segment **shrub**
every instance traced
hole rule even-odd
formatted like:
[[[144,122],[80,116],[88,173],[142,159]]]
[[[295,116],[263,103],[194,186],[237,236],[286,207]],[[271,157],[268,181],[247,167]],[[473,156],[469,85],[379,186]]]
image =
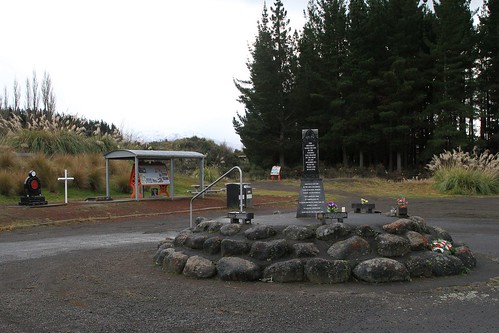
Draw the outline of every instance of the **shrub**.
[[[1,146],[0,147],[0,168],[3,169],[11,168],[15,166],[16,162],[16,157],[15,155],[9,147]]]
[[[104,176],[105,170],[101,167],[94,167],[89,170],[88,177],[88,183],[89,189],[93,191],[98,192],[102,191],[105,187],[105,181]]]
[[[435,155],[427,166],[428,170],[433,172],[434,185],[436,189],[442,192],[452,194],[474,194],[487,195],[499,193],[499,154],[492,154],[487,151],[479,154],[476,146],[472,153],[464,152],[460,149],[451,151],[447,151],[437,156]]]
[[[204,178],[205,182],[211,183],[216,180],[221,176],[219,169],[217,167],[213,166],[209,167],[209,166],[204,168]],[[191,174],[193,178],[199,179],[199,175],[200,171],[201,170],[197,169]]]
[[[14,192],[14,183],[10,170],[2,169],[0,169],[0,195],[9,196],[13,194]]]
[[[117,175],[113,176],[113,182],[115,185],[114,190],[119,193],[130,194],[132,193],[132,189],[129,185],[129,177],[130,177],[128,173],[124,173]]]
[[[435,188],[441,192],[452,194],[469,195],[479,194],[482,195],[486,195],[499,193],[499,179],[490,175],[490,174],[479,171],[460,168],[450,168],[445,170],[441,169],[434,173]]]

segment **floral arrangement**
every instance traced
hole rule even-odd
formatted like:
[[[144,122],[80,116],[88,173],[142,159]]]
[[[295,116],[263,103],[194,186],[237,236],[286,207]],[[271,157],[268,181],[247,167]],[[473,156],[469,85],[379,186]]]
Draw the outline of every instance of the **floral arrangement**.
[[[368,200],[363,198],[361,198],[361,204],[365,204],[368,203]]]
[[[450,242],[446,240],[442,239],[438,239],[431,242],[431,250],[434,252],[452,254],[456,251],[455,250]]]
[[[396,199],[397,205],[401,208],[407,207],[408,203],[409,203],[406,199],[405,197],[400,197]]]
[[[333,212],[337,212],[338,211],[338,207],[337,207],[336,203],[332,202],[334,201],[329,201],[327,205],[327,212],[329,213]]]

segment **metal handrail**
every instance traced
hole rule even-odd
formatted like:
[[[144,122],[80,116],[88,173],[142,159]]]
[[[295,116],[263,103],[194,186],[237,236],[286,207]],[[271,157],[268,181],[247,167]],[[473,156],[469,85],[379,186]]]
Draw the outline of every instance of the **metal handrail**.
[[[242,171],[240,167],[236,166],[235,166],[221,176],[205,188],[203,189],[191,198],[190,203],[190,225],[191,229],[193,225],[192,214],[192,204],[194,200],[207,191],[214,185],[217,183],[235,169],[239,170],[240,178],[240,196],[239,194],[240,202],[240,212],[243,212],[243,182]]]

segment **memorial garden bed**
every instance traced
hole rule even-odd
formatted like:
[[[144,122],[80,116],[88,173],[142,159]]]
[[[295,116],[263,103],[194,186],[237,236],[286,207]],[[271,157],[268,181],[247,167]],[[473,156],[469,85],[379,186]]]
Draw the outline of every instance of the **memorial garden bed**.
[[[422,217],[411,217],[394,220],[382,225],[353,225],[346,223],[316,224],[304,226],[291,225],[287,226],[274,226],[262,224],[253,225],[229,223],[214,221],[202,221],[194,227],[183,230],[175,239],[167,239],[159,245],[153,261],[165,271],[172,274],[181,274],[194,278],[217,278],[228,281],[249,281],[296,282],[308,281],[313,283],[328,284],[362,281],[372,283],[409,281],[413,278],[463,274],[476,266],[476,260],[471,251],[466,245],[454,241],[449,233],[440,228],[427,225]],[[436,249],[434,243],[445,241],[449,245],[448,249]]]

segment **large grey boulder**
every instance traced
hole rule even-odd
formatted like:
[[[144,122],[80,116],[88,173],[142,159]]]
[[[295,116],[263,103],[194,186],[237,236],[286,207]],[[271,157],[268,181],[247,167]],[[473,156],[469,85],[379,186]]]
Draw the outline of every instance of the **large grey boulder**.
[[[193,249],[203,249],[204,242],[205,242],[208,237],[207,236],[203,234],[192,233],[188,235],[187,236],[185,240],[184,245],[184,246]]]
[[[202,257],[198,256],[193,256],[188,259],[186,263],[183,271],[183,275],[190,277],[202,279],[203,278],[210,278],[216,275],[216,266],[212,261]]]
[[[433,273],[432,272],[434,263],[432,259],[434,255],[429,251],[419,252],[412,253],[405,257],[402,262],[403,262],[408,270],[411,277],[431,277]]]
[[[278,262],[271,265],[264,269],[263,278],[272,281],[285,283],[286,282],[299,282],[304,280],[304,266],[302,261],[298,259],[293,259],[286,261],[282,262]]]
[[[439,239],[443,239],[453,243],[453,240],[450,234],[445,230],[439,227],[429,226],[428,225],[427,230],[433,240]]]
[[[463,245],[455,248],[455,252],[454,255],[461,260],[466,268],[471,269],[476,267],[477,261],[469,247]]]
[[[409,231],[414,231],[422,233],[426,232],[427,229],[425,220],[420,217],[416,217],[405,218],[399,219],[391,223],[383,225],[383,230],[389,233],[394,234],[403,234]]]
[[[375,258],[373,259],[367,260],[360,263],[353,269],[353,273],[356,278],[363,281],[374,283],[405,281],[410,281],[410,275],[407,269],[403,264],[396,260],[388,258]]]
[[[203,245],[203,251],[208,254],[213,255],[219,253],[221,250],[221,243],[224,237],[216,236],[206,239],[206,240]]]
[[[413,251],[418,251],[428,249],[429,243],[428,238],[420,233],[415,231],[407,231],[405,235],[405,236],[409,241],[410,245],[410,249]]]
[[[426,251],[422,252],[412,253],[402,260],[412,277],[417,277],[444,276],[455,275],[463,273],[466,269],[464,264],[461,259],[456,256],[447,254],[438,253],[430,251]]]
[[[216,265],[218,275],[222,280],[227,281],[253,281],[258,280],[261,276],[261,271],[260,267],[256,264],[248,260],[237,257],[224,257],[219,260]]]
[[[320,240],[329,241],[341,239],[346,237],[351,234],[353,229],[350,225],[336,222],[336,223],[321,226],[316,229],[316,238]]]
[[[320,251],[314,243],[296,243],[292,245],[292,246],[295,256],[299,258],[308,257],[313,257],[317,256],[320,252]]]
[[[403,237],[395,235],[389,234],[381,234],[376,237],[377,245],[377,251],[379,255],[386,257],[396,257],[403,256],[408,253],[409,253],[410,249],[410,244],[409,240]]]
[[[276,235],[277,233],[275,229],[271,226],[265,225],[257,225],[257,226],[247,229],[244,233],[246,237],[250,240],[257,240],[266,239]]]
[[[306,261],[304,268],[304,273],[308,280],[314,283],[321,284],[329,284],[342,283],[346,282],[350,279],[351,273],[351,269],[350,265],[348,261],[340,260],[329,260],[321,258],[312,258]]]
[[[249,255],[253,258],[264,261],[276,260],[284,256],[290,252],[290,250],[287,241],[284,239],[280,239],[278,240],[270,241],[266,242],[262,241],[257,241],[252,244]]]
[[[186,263],[189,257],[189,256],[181,252],[174,252],[164,258],[163,263],[162,269],[167,272],[177,274],[181,274],[183,271]]]
[[[162,262],[164,258],[167,253],[170,254],[165,250],[169,249],[174,248],[174,245],[173,240],[166,240],[162,242],[160,243],[162,244],[158,244],[158,248],[153,258],[153,262],[154,261],[156,265],[162,265]]]
[[[232,223],[224,225],[220,229],[220,233],[224,236],[231,236],[236,234],[240,232],[241,228],[241,224]]]
[[[195,233],[204,232],[213,233],[217,233],[221,228],[224,224],[224,223],[216,221],[202,221],[194,228],[193,232]]]
[[[183,246],[187,238],[192,232],[192,230],[188,229],[184,229],[175,237],[174,241],[174,245],[177,246]]]
[[[237,240],[231,239],[224,239],[221,243],[221,255],[225,257],[226,256],[231,256],[242,255],[247,254],[250,250],[250,244],[246,241]]]
[[[429,252],[432,260],[431,259],[432,268],[432,272],[434,276],[442,276],[457,275],[465,272],[466,269],[463,263],[457,256],[433,252]]]
[[[159,249],[154,257],[155,264],[158,266],[162,266],[164,259],[167,256],[176,251],[175,250],[174,248],[166,248],[164,249]]]
[[[285,228],[283,231],[284,236],[288,239],[293,240],[304,240],[312,238],[315,236],[315,229],[310,227],[300,226],[296,226],[292,225]]]
[[[351,259],[356,259],[366,255],[370,253],[370,245],[366,240],[361,237],[357,236],[353,236],[345,240],[334,243],[327,251],[328,255],[335,259],[340,259],[344,260]]]
[[[373,229],[372,226],[365,224],[358,226],[355,230],[355,234],[361,237],[366,238],[372,238],[376,237],[379,233],[379,232]]]

